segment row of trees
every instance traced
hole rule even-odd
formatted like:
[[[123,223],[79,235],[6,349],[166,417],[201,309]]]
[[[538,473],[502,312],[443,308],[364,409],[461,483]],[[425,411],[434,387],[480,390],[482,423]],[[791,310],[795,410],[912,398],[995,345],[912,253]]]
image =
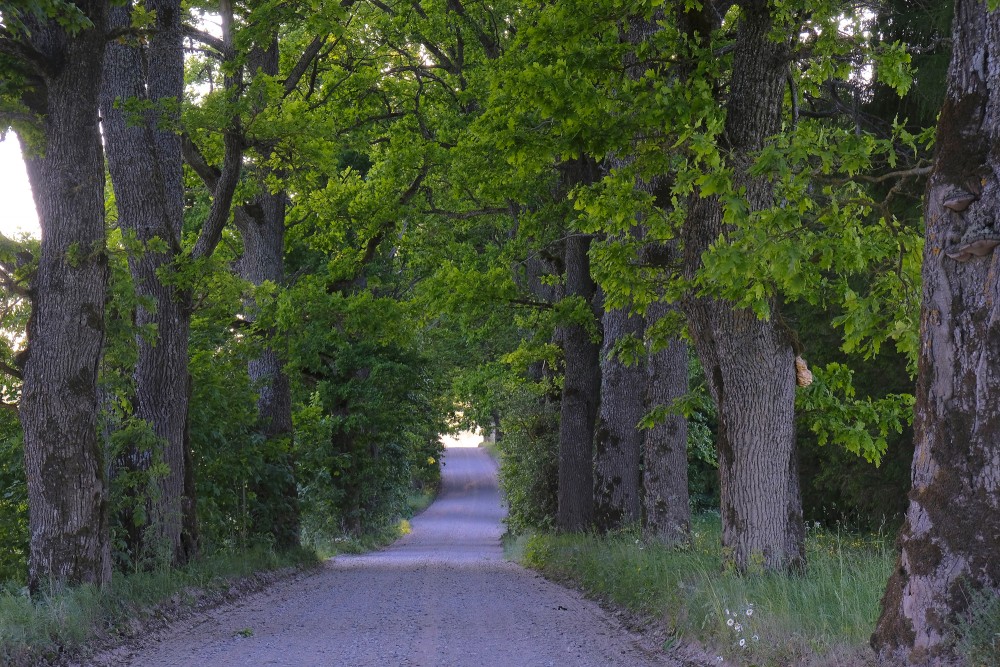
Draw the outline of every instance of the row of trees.
[[[375,160],[353,149],[387,140],[389,127],[369,127],[384,114],[381,100],[347,106],[338,96],[357,92],[338,90],[338,80],[367,49],[356,37],[345,47],[333,37],[349,19],[339,6],[292,30],[283,27],[301,18],[300,8],[218,6],[222,35],[205,33],[191,9],[173,1],[133,6],[114,3],[3,3],[0,39],[4,123],[18,129],[39,214],[41,242],[6,243],[4,261],[7,397],[17,409],[22,429],[6,426],[8,448],[23,443],[29,588],[109,581],[113,568],[185,564],[205,544],[216,548],[235,538],[267,539],[279,547],[376,528],[403,510],[411,484],[432,483],[447,406],[430,353],[438,344],[410,326],[414,316],[403,302],[407,278],[387,272],[371,283],[375,263],[389,264],[399,240],[387,232],[408,197],[394,190],[415,189],[424,176],[392,172],[398,153],[381,163],[388,173],[365,179]],[[297,208],[296,237],[285,241],[286,217],[296,177],[299,191],[323,194]],[[295,56],[289,71],[280,71],[279,29]],[[355,236],[370,233],[363,225],[380,225],[359,256]],[[25,509],[12,492],[8,520],[16,524]],[[350,108],[350,117],[328,120],[337,108]],[[318,125],[305,136],[295,126]]]
[[[725,558],[735,570],[805,568],[800,463],[802,432],[878,463],[913,415],[914,398],[876,378],[870,397],[845,363],[869,363],[888,344],[917,375],[914,480],[898,571],[889,583],[875,646],[916,663],[948,654],[947,627],[975,589],[996,593],[1000,577],[990,560],[996,500],[993,276],[991,61],[997,18],[982,2],[959,0],[946,87],[948,11],[901,2],[869,7],[820,0],[665,3],[634,0],[481,3],[354,0],[323,4],[236,2],[188,6],[173,0],[128,3],[19,0],[0,5],[1,116],[22,138],[43,231],[36,253],[11,245],[4,266],[12,331],[31,300],[25,352],[7,351],[23,432],[30,528],[29,584],[108,581],[114,534],[127,554],[183,564],[205,538],[251,517],[256,531],[285,546],[329,523],[354,531],[390,512],[400,489],[435,459],[434,437],[454,400],[506,442],[505,472],[513,521],[608,531],[639,520],[650,539],[684,541],[690,516],[688,463],[692,453],[716,464]],[[240,515],[232,498],[233,469],[255,508]],[[930,174],[924,233],[919,222],[920,189]],[[202,10],[220,18],[214,35],[195,19]],[[931,154],[931,125],[943,97],[944,107]]]

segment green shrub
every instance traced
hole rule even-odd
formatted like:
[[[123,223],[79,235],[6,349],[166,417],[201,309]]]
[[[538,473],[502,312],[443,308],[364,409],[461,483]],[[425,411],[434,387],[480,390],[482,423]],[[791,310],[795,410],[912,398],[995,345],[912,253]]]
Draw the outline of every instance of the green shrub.
[[[24,474],[23,457],[23,443],[20,426],[15,414],[5,411],[0,414],[0,542],[3,546],[0,550],[0,584],[9,580],[21,585],[26,581],[28,541],[28,519],[27,486]]]
[[[515,534],[528,529],[543,529],[553,526],[557,505],[559,406],[546,400],[533,385],[523,385],[514,392],[501,418],[502,437],[496,442],[500,456],[500,483],[508,509],[506,521],[509,530]]]

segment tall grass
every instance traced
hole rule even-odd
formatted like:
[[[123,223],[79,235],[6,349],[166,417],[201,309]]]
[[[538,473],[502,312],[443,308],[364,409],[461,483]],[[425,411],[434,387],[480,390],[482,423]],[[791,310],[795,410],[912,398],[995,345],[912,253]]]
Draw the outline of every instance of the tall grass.
[[[47,664],[62,656],[79,654],[88,642],[98,638],[131,634],[142,629],[143,618],[168,614],[169,610],[190,606],[217,593],[226,591],[237,581],[261,572],[317,563],[316,553],[305,550],[281,553],[262,547],[241,552],[222,552],[200,560],[182,569],[145,572],[123,575],[116,574],[111,585],[101,589],[90,586],[82,586],[51,594],[29,596],[26,590],[11,584],[0,587],[0,664],[14,666]]]
[[[718,516],[706,515],[694,520],[690,545],[672,548],[642,542],[636,530],[605,537],[541,534],[522,537],[514,545],[515,558],[555,578],[572,580],[592,594],[659,620],[673,637],[694,639],[716,654],[740,665],[840,665],[856,667],[872,661],[866,644],[877,618],[880,598],[895,559],[891,541],[880,535],[863,536],[812,528],[807,537],[808,571],[801,575],[779,575],[761,571],[741,575],[723,570]]]

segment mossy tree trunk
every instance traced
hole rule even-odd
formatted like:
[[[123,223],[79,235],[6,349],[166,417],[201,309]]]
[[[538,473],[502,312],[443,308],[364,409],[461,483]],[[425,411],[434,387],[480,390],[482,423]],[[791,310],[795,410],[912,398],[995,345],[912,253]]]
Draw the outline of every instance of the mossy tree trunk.
[[[985,1],[957,0],[947,92],[937,129],[935,164],[926,195],[921,336],[914,428],[915,444],[910,502],[899,541],[900,555],[882,600],[882,612],[871,642],[883,657],[915,665],[951,664],[954,659],[952,625],[977,593],[1000,595],[1000,319],[1000,258],[994,249],[1000,241],[997,219],[1000,204],[1000,14],[988,11]]]
[[[641,452],[643,437],[638,425],[644,414],[644,393],[646,382],[645,363],[630,365],[614,354],[615,346],[628,336],[643,338],[643,319],[640,315],[632,314],[628,308],[606,310],[602,316],[603,338],[600,355],[600,403],[594,438],[594,525],[599,530],[613,530],[641,520]]]
[[[28,355],[24,366],[20,414],[24,435],[25,471],[28,489],[30,544],[28,582],[32,591],[51,585],[90,583],[103,585],[111,579],[105,471],[98,434],[98,369],[104,342],[104,310],[108,271],[105,236],[104,189],[104,162],[98,123],[98,110],[108,2],[81,0],[75,4],[92,25],[71,34],[53,19],[45,23],[29,19],[30,35],[23,40],[36,61],[28,68],[30,87],[23,101],[40,119],[44,146],[25,146],[26,164],[41,227],[41,246],[37,272],[31,281],[32,311],[27,329]]]
[[[681,414],[672,414],[645,432],[643,444],[643,490],[644,518],[643,531],[646,539],[671,544],[683,542],[688,539],[690,527],[690,505],[687,463],[687,420]],[[675,337],[662,349],[650,351],[646,370],[647,374],[645,400],[647,409],[671,405],[688,392],[688,352],[686,342]],[[656,302],[647,309],[646,319],[651,326],[672,312],[673,306]]]

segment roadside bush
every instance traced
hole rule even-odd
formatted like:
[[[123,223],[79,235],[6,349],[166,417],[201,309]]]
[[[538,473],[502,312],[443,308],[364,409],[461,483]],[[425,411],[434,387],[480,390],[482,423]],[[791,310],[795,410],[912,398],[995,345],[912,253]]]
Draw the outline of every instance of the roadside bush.
[[[539,395],[540,389],[534,385],[523,385],[514,391],[501,419],[502,436],[497,443],[500,459],[500,483],[508,509],[506,521],[509,531],[516,534],[529,529],[542,529],[551,527],[554,521],[557,505],[559,405]]]
[[[289,336],[289,374],[293,381],[295,436],[293,455],[296,462],[305,542],[316,545],[340,536],[358,537],[367,532],[377,532],[408,515],[410,496],[415,487],[436,487],[441,447],[437,434],[446,430],[443,382],[436,366],[424,351],[418,334],[400,303],[363,294],[349,296],[328,293],[324,283],[304,280],[277,302],[276,323]],[[302,321],[302,308],[311,308],[315,316]]]

